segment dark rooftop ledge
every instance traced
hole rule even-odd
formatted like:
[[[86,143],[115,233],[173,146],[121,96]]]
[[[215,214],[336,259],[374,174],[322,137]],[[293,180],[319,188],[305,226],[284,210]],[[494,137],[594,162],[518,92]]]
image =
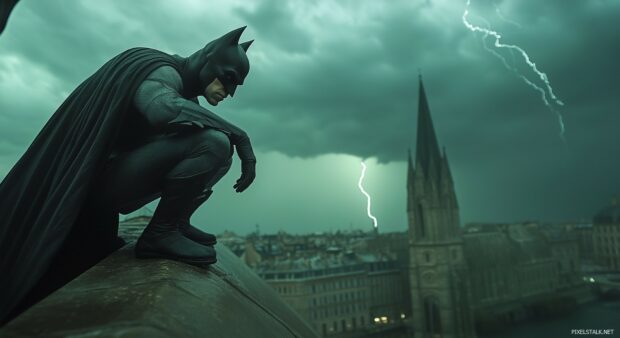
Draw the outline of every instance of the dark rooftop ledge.
[[[133,245],[127,245],[102,261],[13,320],[0,330],[0,337],[66,337],[243,337],[319,337],[288,305],[281,300],[277,293],[253,272],[224,245],[216,245],[219,262],[205,269],[169,260],[140,260],[133,257]]]

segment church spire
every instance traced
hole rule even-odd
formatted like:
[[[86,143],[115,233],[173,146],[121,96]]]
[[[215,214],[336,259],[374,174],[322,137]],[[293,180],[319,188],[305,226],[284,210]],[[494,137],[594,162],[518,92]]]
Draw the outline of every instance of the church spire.
[[[443,147],[442,158],[442,183],[446,188],[448,190],[449,196],[454,207],[458,209],[458,203],[454,187],[454,182],[452,177],[451,172],[445,147]]]
[[[441,165],[441,158],[438,144],[432,120],[430,114],[430,110],[426,96],[421,74],[419,80],[419,97],[418,116],[416,148],[416,170],[422,168],[424,174],[427,178],[434,177],[438,179],[440,176],[439,170]]]
[[[443,169],[445,172],[445,177],[443,177],[451,183],[453,181],[450,168],[446,151],[445,146],[442,149],[442,159],[443,159],[442,163]]]
[[[411,211],[415,209],[413,209],[413,198],[415,183],[415,171],[412,160],[411,153],[411,149],[408,149],[408,159],[407,182],[407,211]]]
[[[408,165],[407,182],[407,186],[409,187],[413,184],[415,177],[415,171],[412,159],[411,153],[411,149],[409,147],[408,152]]]
[[[458,205],[454,188],[450,167],[445,149],[441,150],[438,144],[422,79],[420,77],[419,88],[419,106],[418,113],[416,154],[412,164],[410,153],[408,160],[408,188],[407,209],[412,241],[420,241],[429,243],[447,240],[458,240],[460,234]]]

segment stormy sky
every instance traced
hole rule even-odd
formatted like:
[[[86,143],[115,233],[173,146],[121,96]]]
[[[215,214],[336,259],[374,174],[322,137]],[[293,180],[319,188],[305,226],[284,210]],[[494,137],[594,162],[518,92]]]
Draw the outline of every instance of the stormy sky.
[[[482,34],[469,31],[462,22],[466,0],[398,1],[341,0],[337,1],[104,1],[22,1],[18,3],[0,40],[0,178],[5,176],[67,94],[108,59],[128,48],[142,45],[185,56],[230,30],[247,24],[243,40],[256,39],[248,53],[251,64],[250,75],[234,97],[210,109],[243,127],[251,137],[258,157],[257,180],[248,191],[237,195],[231,187],[239,175],[239,161],[215,188],[215,195],[193,216],[194,224],[218,233],[226,229],[242,234],[254,230],[257,223],[263,233],[283,230],[296,233],[331,230],[370,229],[365,198],[356,187],[362,158],[368,165],[366,189],[373,197],[373,212],[379,220],[380,231],[406,230],[406,155],[415,140],[419,70],[423,77],[439,142],[446,147],[461,209],[461,222],[563,221],[588,220],[620,190],[620,118],[618,111],[620,45],[617,38],[617,19],[620,15],[620,2],[613,0],[566,1],[562,0],[471,0],[469,22],[500,31],[503,43],[521,46],[540,70],[546,73],[555,93],[565,106],[556,108],[563,116],[566,129],[563,142],[557,117],[544,105],[540,95],[484,48]],[[507,63],[538,85],[542,84],[519,54],[497,49]]]

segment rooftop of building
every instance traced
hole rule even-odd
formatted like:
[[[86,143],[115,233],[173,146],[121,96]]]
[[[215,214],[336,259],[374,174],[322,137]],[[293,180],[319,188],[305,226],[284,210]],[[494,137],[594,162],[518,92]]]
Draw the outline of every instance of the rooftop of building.
[[[218,262],[205,269],[170,260],[153,259],[143,260],[134,258],[133,245],[129,244],[94,266],[20,315],[0,329],[0,337],[87,337],[203,337],[207,336],[226,337],[317,337],[316,333],[285,303],[278,294],[227,248],[221,244],[216,245]],[[241,319],[244,325],[238,325]]]

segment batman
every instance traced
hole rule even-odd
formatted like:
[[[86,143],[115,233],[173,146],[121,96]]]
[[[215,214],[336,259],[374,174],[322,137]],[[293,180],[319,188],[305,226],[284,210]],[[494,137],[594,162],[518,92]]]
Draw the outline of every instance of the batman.
[[[196,97],[204,96],[209,104],[215,106],[229,96],[233,96],[248,74],[250,68],[246,52],[253,41],[238,43],[245,26],[217,38],[187,58],[147,48],[133,48],[114,57],[78,86],[58,108],[23,155],[0,184],[0,324],[25,305],[32,303],[86,269],[121,245],[117,236],[119,213],[126,214],[157,198],[161,198],[152,218],[135,245],[135,255],[139,258],[166,258],[197,265],[216,263],[215,236],[190,225],[191,214],[211,196],[213,186],[229,170],[235,149],[241,162],[241,174],[233,188],[238,192],[244,191],[254,181],[256,160],[249,137],[242,129],[200,105]]]

